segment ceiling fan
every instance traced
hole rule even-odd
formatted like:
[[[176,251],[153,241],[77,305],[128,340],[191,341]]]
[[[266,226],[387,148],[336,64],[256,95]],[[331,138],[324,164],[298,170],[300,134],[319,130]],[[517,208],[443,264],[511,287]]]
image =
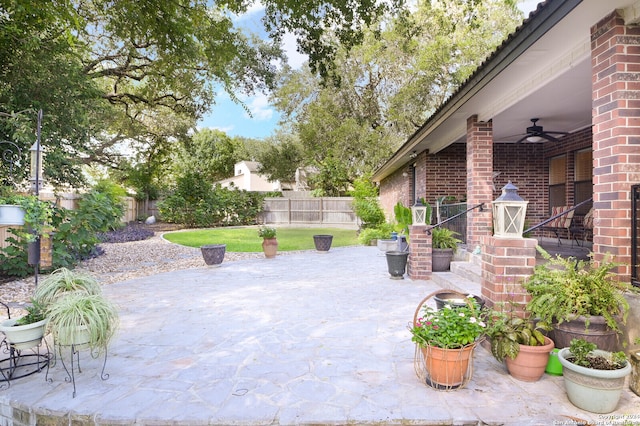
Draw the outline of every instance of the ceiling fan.
[[[558,139],[554,135],[558,135],[562,136],[568,134],[568,132],[556,131],[544,131],[542,126],[539,126],[536,124],[539,118],[530,118],[533,125],[526,128],[526,134],[515,143],[519,143],[526,140],[530,142],[539,142],[545,139],[554,142],[558,142]]]

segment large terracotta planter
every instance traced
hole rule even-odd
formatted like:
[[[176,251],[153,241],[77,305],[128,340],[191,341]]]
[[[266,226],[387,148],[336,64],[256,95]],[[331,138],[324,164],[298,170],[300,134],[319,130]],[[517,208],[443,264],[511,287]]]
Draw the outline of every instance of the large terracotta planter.
[[[266,258],[275,258],[277,254],[278,244],[277,240],[274,236],[274,238],[264,238],[263,240],[262,247]]]
[[[591,316],[589,319],[589,328],[585,327],[585,317],[579,317],[574,320],[564,322],[560,324],[554,324],[551,338],[554,340],[556,348],[561,349],[570,346],[571,340],[575,338],[582,339],[596,344],[599,349],[611,352],[620,351],[619,344],[618,334],[613,330],[608,327],[604,318],[600,316]]]
[[[457,349],[446,349],[432,346],[426,347],[421,347],[428,376],[428,382],[432,387],[452,389],[463,385],[470,380],[470,363],[476,343]]]
[[[568,398],[572,404],[579,408],[590,412],[603,414],[612,412],[616,409],[624,386],[626,377],[631,373],[631,365],[628,361],[624,368],[615,370],[598,370],[576,365],[566,359],[572,355],[568,347],[559,351],[558,356],[563,368],[564,383]],[[594,355],[606,355],[608,351],[595,350]]]
[[[530,382],[538,381],[544,373],[547,366],[550,354],[554,347],[554,341],[545,336],[545,346],[536,346],[520,345],[520,350],[516,358],[512,359],[507,356],[505,359],[506,365],[510,375],[519,380]]]

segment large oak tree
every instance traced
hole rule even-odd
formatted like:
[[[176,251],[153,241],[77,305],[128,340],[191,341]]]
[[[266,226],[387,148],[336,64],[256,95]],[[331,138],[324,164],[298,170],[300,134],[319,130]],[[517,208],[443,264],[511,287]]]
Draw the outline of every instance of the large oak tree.
[[[42,134],[47,153],[46,174],[52,183],[78,185],[82,180],[79,165],[97,163],[119,168],[123,155],[139,154],[139,160],[161,157],[165,146],[188,138],[190,130],[215,101],[216,90],[226,90],[233,98],[272,87],[280,53],[279,42],[286,31],[296,33],[300,51],[309,55],[311,68],[326,76],[332,76],[332,61],[339,46],[352,46],[361,41],[364,28],[384,13],[399,6],[400,0],[379,3],[371,0],[325,0],[309,2],[294,0],[263,0],[265,15],[263,23],[271,38],[261,39],[246,33],[237,23],[237,17],[258,3],[252,0],[70,0],[0,0],[0,138],[17,142],[25,153],[34,139],[36,110],[44,110]]]

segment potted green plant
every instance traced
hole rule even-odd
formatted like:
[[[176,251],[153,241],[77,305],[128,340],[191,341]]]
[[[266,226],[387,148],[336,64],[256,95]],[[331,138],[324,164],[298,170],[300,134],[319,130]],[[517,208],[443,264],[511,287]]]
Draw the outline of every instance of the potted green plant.
[[[34,293],[34,297],[45,309],[59,298],[64,297],[70,293],[77,292],[88,295],[97,294],[101,294],[102,290],[99,284],[95,278],[89,274],[73,271],[66,268],[61,268],[54,271],[41,281],[38,285]]]
[[[449,389],[462,387],[471,379],[470,361],[475,347],[485,330],[485,324],[482,320],[483,315],[480,307],[474,297],[466,297],[467,305],[458,307],[454,307],[448,304],[442,309],[437,309],[426,302],[439,292],[434,292],[421,301],[415,312],[413,322],[410,328],[412,335],[412,341],[421,349],[415,353],[421,358],[416,360],[416,371],[420,379],[424,379],[433,387],[440,389]]]
[[[457,249],[458,244],[463,242],[456,237],[458,233],[447,228],[439,227],[431,228],[432,238],[432,271],[436,272],[449,270],[451,261]]]
[[[117,328],[118,316],[115,306],[100,294],[85,294],[78,292],[72,292],[67,295],[58,299],[51,305],[47,309],[48,327],[51,331],[57,345],[66,346],[72,346],[76,349],[87,347],[98,354],[106,349]]]
[[[277,232],[276,228],[267,226],[261,226],[258,231],[258,236],[263,238],[262,248],[266,258],[272,258],[276,257],[277,253],[278,244],[276,236]]]
[[[495,359],[501,362],[505,362],[508,371],[514,378],[524,381],[538,381],[544,373],[554,344],[553,340],[542,333],[551,329],[550,325],[540,321],[535,321],[530,318],[523,318],[517,315],[512,308],[507,312],[500,310],[492,310],[487,317],[486,335],[490,340],[491,352]]]
[[[615,351],[619,347],[618,336],[621,332],[620,324],[625,324],[630,306],[623,294],[631,289],[629,284],[619,281],[611,271],[617,265],[608,258],[599,263],[572,258],[552,257],[541,248],[537,247],[546,262],[535,266],[533,275],[523,284],[531,298],[526,308],[531,315],[553,326],[553,339],[557,348],[567,347],[573,338],[583,338],[594,343],[601,349]]]
[[[569,347],[560,350],[558,356],[563,368],[563,376],[567,395],[572,404],[581,409],[592,412],[604,414],[614,411],[619,401],[626,376],[631,373],[631,367],[624,352],[614,352],[599,350],[595,344],[582,339],[573,339]]]
[[[56,344],[78,348],[88,347],[98,352],[105,350],[118,325],[118,317],[116,309],[111,302],[104,298],[100,285],[95,278],[88,274],[72,271],[65,268],[60,268],[52,273],[41,282],[34,292],[34,298],[42,304],[48,321],[47,328],[53,335]]]
[[[4,333],[9,344],[14,348],[18,350],[29,349],[39,345],[44,335],[47,319],[41,304],[36,300],[32,298],[31,305],[26,307],[27,314],[19,318],[10,318],[0,323],[0,331]]]

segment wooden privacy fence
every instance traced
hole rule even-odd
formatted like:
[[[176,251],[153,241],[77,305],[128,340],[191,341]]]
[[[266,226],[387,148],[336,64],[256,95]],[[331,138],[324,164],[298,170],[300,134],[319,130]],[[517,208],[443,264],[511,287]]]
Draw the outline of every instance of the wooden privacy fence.
[[[320,224],[343,225],[358,225],[357,219],[352,207],[353,197],[314,197],[312,198],[266,198],[264,201],[264,209],[260,217],[261,222],[265,224]]]

